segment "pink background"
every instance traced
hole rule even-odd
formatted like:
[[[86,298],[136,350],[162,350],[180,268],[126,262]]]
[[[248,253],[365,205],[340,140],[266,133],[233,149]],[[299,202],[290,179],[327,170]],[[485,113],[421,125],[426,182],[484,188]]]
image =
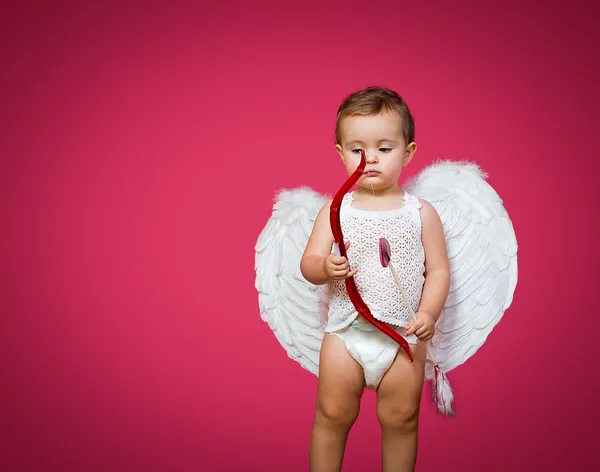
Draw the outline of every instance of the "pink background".
[[[428,382],[423,397],[418,470],[505,471],[591,470],[600,466],[596,445],[599,385],[596,361],[598,273],[596,175],[600,169],[596,125],[599,96],[597,10],[578,1],[556,1],[539,8],[519,1],[499,2],[346,2],[335,3],[219,2],[193,7],[139,4],[0,6],[2,131],[1,156],[2,253],[0,470],[7,471],[306,471],[317,380],[286,355],[260,316],[254,282],[254,243],[270,215],[276,190],[306,185],[324,193],[334,192],[347,177],[333,148],[335,111],[345,95],[370,84],[389,86],[405,97],[415,116],[419,150],[406,175],[411,176],[438,158],[473,159],[485,169],[509,212],[519,240],[519,282],[513,304],[481,350],[469,361],[449,374],[455,388],[457,417],[446,421],[435,412]],[[360,417],[350,435],[344,471],[380,470],[380,437],[373,392],[366,391]]]

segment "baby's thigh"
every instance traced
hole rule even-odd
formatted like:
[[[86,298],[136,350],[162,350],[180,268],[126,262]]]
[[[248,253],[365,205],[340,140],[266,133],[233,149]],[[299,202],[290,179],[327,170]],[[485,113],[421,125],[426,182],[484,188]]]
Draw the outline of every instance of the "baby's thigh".
[[[345,422],[351,422],[357,417],[361,397],[364,390],[364,374],[361,367],[348,352],[342,339],[335,335],[325,334],[320,353],[319,366],[319,375],[317,395],[317,413],[328,419]]]
[[[377,391],[377,409],[380,420],[405,420],[415,416],[418,412],[422,393],[424,378],[424,370],[427,344],[421,342],[411,346],[414,362],[411,362],[401,349],[392,365],[381,381]]]

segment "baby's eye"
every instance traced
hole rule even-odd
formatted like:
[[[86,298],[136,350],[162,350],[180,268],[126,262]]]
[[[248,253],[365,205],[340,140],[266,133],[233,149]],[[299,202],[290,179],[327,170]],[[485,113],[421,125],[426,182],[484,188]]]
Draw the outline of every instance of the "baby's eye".
[[[391,148],[380,148],[379,150],[383,152],[390,152],[391,150]]]
[[[358,154],[363,150],[361,149],[353,149],[352,152],[356,154]]]

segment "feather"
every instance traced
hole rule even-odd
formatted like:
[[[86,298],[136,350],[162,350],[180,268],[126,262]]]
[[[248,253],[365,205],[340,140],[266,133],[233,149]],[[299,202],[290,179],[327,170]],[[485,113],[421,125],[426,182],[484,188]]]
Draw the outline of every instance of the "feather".
[[[255,246],[255,286],[258,292],[258,299],[261,319],[266,322],[289,357],[313,374],[318,375],[319,354],[327,318],[327,286],[314,286],[305,280],[300,271],[300,262],[318,212],[329,198],[305,186],[290,190],[284,189],[276,193],[272,214],[257,239]]]
[[[405,184],[406,191],[432,204],[439,214],[443,227],[447,245],[450,268],[450,287],[446,302],[436,324],[436,332],[430,342],[431,354],[427,356],[442,372],[447,373],[468,360],[485,342],[512,302],[517,280],[517,242],[513,226],[498,194],[486,181],[487,175],[478,165],[465,161],[439,161],[427,167]],[[426,369],[426,379],[433,380],[435,369]],[[444,374],[442,386],[447,379]]]
[[[435,402],[440,413],[445,416],[454,416],[454,412],[452,408],[452,403],[454,399],[453,389],[452,388],[446,374],[436,365],[434,368],[435,374],[432,380],[433,396]]]

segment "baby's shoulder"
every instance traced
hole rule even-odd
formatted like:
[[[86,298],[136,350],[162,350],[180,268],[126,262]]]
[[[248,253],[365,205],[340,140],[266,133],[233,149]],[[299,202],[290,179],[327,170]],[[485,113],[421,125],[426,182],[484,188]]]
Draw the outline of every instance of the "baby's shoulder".
[[[418,202],[419,208],[423,211],[431,211],[431,210],[435,211],[435,209],[431,203],[427,200],[420,198],[415,197],[416,201]]]
[[[439,214],[435,207],[427,200],[420,198],[418,198],[419,205],[420,209],[419,211],[422,224],[424,230],[433,226],[437,226],[441,223],[441,219]]]
[[[424,199],[405,191],[404,196],[404,200],[405,204],[410,205],[420,210],[422,210],[425,206],[429,209],[433,207],[428,201]]]
[[[331,209],[331,206],[333,201],[331,198],[327,198],[329,199],[325,200],[319,211],[319,215],[322,214],[328,213]]]

